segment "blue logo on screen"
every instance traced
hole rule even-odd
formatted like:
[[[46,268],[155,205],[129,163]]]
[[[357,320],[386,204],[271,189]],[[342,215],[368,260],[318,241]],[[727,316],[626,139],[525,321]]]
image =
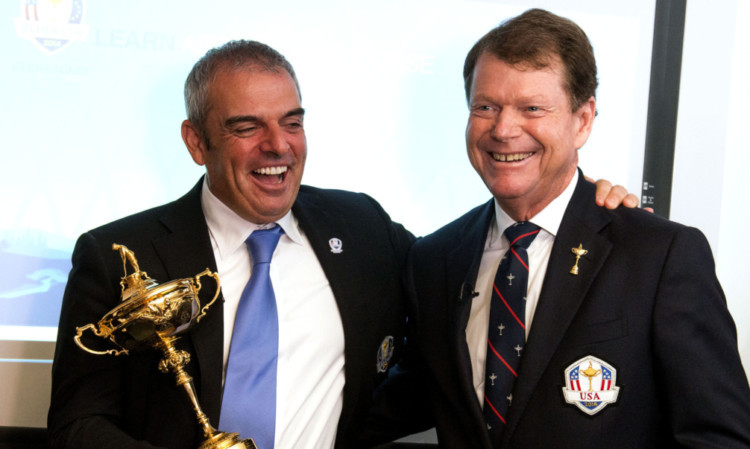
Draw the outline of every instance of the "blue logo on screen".
[[[56,327],[59,319],[61,302],[71,265],[69,252],[48,248],[43,239],[38,235],[28,236],[20,238],[6,236],[0,239],[0,264],[3,268],[0,272],[0,306],[4,312],[0,316],[0,325]]]

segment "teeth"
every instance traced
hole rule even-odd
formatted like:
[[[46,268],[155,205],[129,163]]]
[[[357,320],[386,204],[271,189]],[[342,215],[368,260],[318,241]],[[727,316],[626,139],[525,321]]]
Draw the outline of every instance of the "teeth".
[[[521,153],[507,154],[491,153],[493,158],[497,161],[504,162],[509,162],[520,161],[529,157],[534,153],[530,152],[528,153]]]
[[[264,175],[279,175],[280,177],[289,169],[285,166],[278,166],[276,167],[265,167],[254,171],[254,173]]]

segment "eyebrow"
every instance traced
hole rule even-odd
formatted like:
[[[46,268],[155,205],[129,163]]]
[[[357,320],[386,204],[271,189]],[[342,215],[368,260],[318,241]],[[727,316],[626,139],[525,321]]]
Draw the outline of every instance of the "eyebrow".
[[[253,122],[257,122],[262,121],[259,117],[251,115],[245,115],[241,116],[236,116],[228,118],[224,123],[227,128],[233,125],[238,123]],[[305,112],[304,108],[295,108],[285,113],[282,117],[282,119],[297,116],[304,116]]]

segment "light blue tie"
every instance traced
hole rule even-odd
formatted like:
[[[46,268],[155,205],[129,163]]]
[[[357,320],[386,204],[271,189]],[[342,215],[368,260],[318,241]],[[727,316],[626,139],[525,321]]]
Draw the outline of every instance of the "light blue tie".
[[[276,301],[269,273],[271,258],[283,231],[278,225],[273,228],[255,231],[245,240],[253,262],[252,274],[242,294],[236,314],[228,361],[219,426],[222,431],[239,433],[242,438],[252,438],[259,449],[274,449],[278,340],[278,319]]]

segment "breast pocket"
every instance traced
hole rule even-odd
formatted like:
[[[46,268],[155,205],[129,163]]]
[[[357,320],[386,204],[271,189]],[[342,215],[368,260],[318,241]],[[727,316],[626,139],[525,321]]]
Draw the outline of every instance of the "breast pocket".
[[[573,323],[566,335],[567,344],[578,346],[604,342],[617,339],[622,338],[628,335],[627,318],[624,316],[619,318],[598,322],[589,322]]]

